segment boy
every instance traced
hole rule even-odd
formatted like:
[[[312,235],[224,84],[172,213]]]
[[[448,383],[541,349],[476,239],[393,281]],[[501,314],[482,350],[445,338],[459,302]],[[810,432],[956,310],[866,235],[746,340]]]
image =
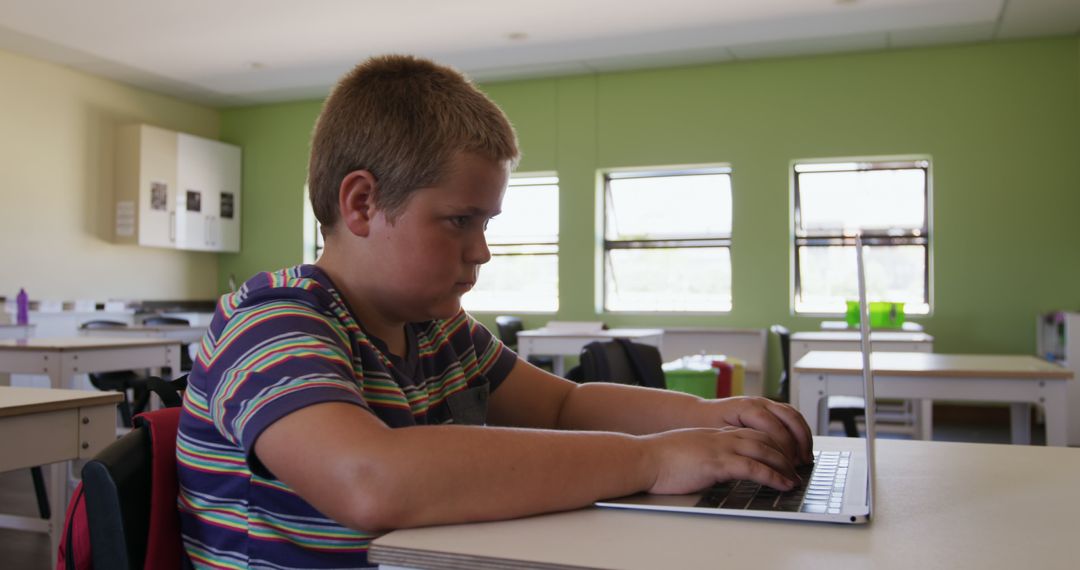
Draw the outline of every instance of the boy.
[[[639,492],[687,493],[728,478],[746,478],[786,490],[797,481],[793,465],[810,460],[810,431],[795,409],[756,397],[709,401],[678,393],[613,384],[577,385],[528,365],[460,309],[460,298],[475,282],[479,267],[491,258],[483,233],[488,220],[498,213],[510,170],[518,156],[514,132],[502,112],[458,73],[425,60],[392,55],[368,60],[342,79],[325,104],[314,133],[309,173],[311,201],[327,241],[318,263],[255,276],[220,303],[189,381],[178,438],[179,501],[186,552],[198,567],[364,567],[368,542],[379,532],[402,527],[507,518],[585,506],[598,499]]]

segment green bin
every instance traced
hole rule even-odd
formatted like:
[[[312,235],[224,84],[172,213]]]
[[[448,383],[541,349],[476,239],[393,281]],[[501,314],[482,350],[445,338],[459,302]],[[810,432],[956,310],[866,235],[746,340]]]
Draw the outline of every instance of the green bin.
[[[667,389],[699,396],[703,398],[712,399],[717,398],[717,371],[711,368],[704,370],[678,369],[664,371]]]

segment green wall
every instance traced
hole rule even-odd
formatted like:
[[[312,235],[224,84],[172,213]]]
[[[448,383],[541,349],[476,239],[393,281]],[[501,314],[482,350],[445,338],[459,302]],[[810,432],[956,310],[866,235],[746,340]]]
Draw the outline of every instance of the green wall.
[[[488,84],[482,87],[503,107],[517,128],[524,155],[519,171],[555,170],[561,183],[560,313],[526,318],[534,326],[550,319],[603,320],[613,326],[642,325],[762,327],[781,322],[796,330],[814,330],[820,319],[790,315],[790,162],[795,159],[887,155],[929,155],[933,160],[932,231],[934,313],[919,320],[935,338],[938,352],[1033,352],[1035,314],[1058,308],[1080,309],[1080,239],[1073,229],[1080,212],[1080,37],[1019,42],[735,63]],[[595,314],[596,172],[601,168],[714,162],[731,163],[734,183],[733,311],[723,315],[599,315]],[[256,271],[301,261],[301,199],[308,140],[320,101],[225,110],[222,116],[222,139],[245,146],[243,253],[221,258],[221,280],[233,273],[241,280]]]

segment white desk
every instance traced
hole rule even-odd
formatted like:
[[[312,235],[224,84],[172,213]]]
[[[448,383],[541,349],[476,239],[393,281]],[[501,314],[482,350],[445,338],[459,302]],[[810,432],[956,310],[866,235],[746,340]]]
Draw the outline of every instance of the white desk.
[[[791,335],[790,358],[792,363],[797,363],[807,354],[812,351],[840,351],[861,352],[860,333],[856,331],[813,331],[809,332],[796,332]],[[909,332],[873,331],[870,335],[871,350],[878,352],[920,352],[929,353],[933,352],[933,336],[924,333]],[[798,393],[798,375],[793,375],[790,387],[791,404],[798,407],[797,397]]]
[[[28,338],[33,336],[35,325],[0,324],[0,339],[11,339]]]
[[[594,508],[501,522],[434,527],[396,531],[374,540],[370,557],[387,567],[432,569],[485,568],[543,569],[592,568],[637,570],[756,569],[878,569],[883,570],[942,569],[974,570],[1019,568],[1068,569],[1075,568],[1076,509],[1080,509],[1080,490],[1075,481],[1080,469],[1080,449],[894,440],[878,440],[877,489],[874,519],[869,525],[851,526],[598,509]]]
[[[1032,356],[1020,355],[953,355],[904,352],[876,352],[871,355],[871,368],[874,374],[875,396],[879,398],[914,399],[921,401],[921,433],[924,440],[932,437],[932,401],[936,399],[981,402],[1005,402],[1011,404],[1012,443],[1030,444],[1030,404],[1040,405],[1045,409],[1047,445],[1066,446],[1067,407],[1066,382],[1074,376],[1070,370]],[[796,362],[793,368],[799,386],[798,407],[815,434],[825,430],[819,421],[819,400],[834,395],[863,396],[861,352],[813,351]]]
[[[823,331],[844,331],[846,330],[857,331],[859,326],[853,326],[845,321],[838,321],[822,321],[820,326]],[[906,332],[923,332],[924,328],[921,324],[915,322],[905,321],[898,330]],[[895,329],[883,329],[886,330],[897,330]]]
[[[89,329],[80,329],[79,334],[83,336],[111,338],[156,338],[173,340],[185,344],[197,343],[201,341],[207,330],[207,326],[171,325],[131,325],[124,327]]]
[[[577,356],[585,345],[591,342],[609,340],[616,338],[627,338],[635,342],[660,347],[663,337],[663,329],[615,329],[592,331],[570,330],[557,330],[542,328],[522,331],[517,334],[519,356],[524,360],[533,355],[554,356],[554,374],[561,376],[565,373],[563,357],[567,355]]]
[[[176,341],[167,339],[133,338],[128,339],[114,338],[73,337],[69,338],[39,338],[12,340],[0,340],[0,373],[31,374],[49,375],[51,388],[71,388],[75,386],[74,376],[81,374],[131,369],[168,367],[175,372],[180,370],[180,344]]]
[[[115,430],[116,405],[121,399],[120,393],[30,388],[0,387],[0,471],[9,471],[77,459],[89,459],[116,439]],[[67,484],[67,467],[63,464],[51,466],[48,487],[48,493],[52,518],[47,521],[35,518],[0,514],[0,527],[50,533],[51,545],[49,565],[55,558],[69,495]]]

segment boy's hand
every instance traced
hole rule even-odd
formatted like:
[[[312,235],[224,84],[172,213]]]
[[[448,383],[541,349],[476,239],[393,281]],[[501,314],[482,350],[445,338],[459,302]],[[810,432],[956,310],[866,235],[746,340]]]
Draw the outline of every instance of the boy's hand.
[[[768,434],[752,429],[728,427],[724,428],[692,428],[669,431],[642,437],[649,451],[649,456],[654,462],[656,477],[648,492],[660,494],[680,494],[696,492],[717,482],[734,479],[747,479],[781,490],[790,490],[799,480],[793,464]]]
[[[759,397],[734,397],[718,400],[711,400],[704,403],[717,426],[747,427],[763,432],[779,445],[785,456],[795,463],[810,463],[812,459],[812,438],[810,430],[803,417],[794,407]]]

